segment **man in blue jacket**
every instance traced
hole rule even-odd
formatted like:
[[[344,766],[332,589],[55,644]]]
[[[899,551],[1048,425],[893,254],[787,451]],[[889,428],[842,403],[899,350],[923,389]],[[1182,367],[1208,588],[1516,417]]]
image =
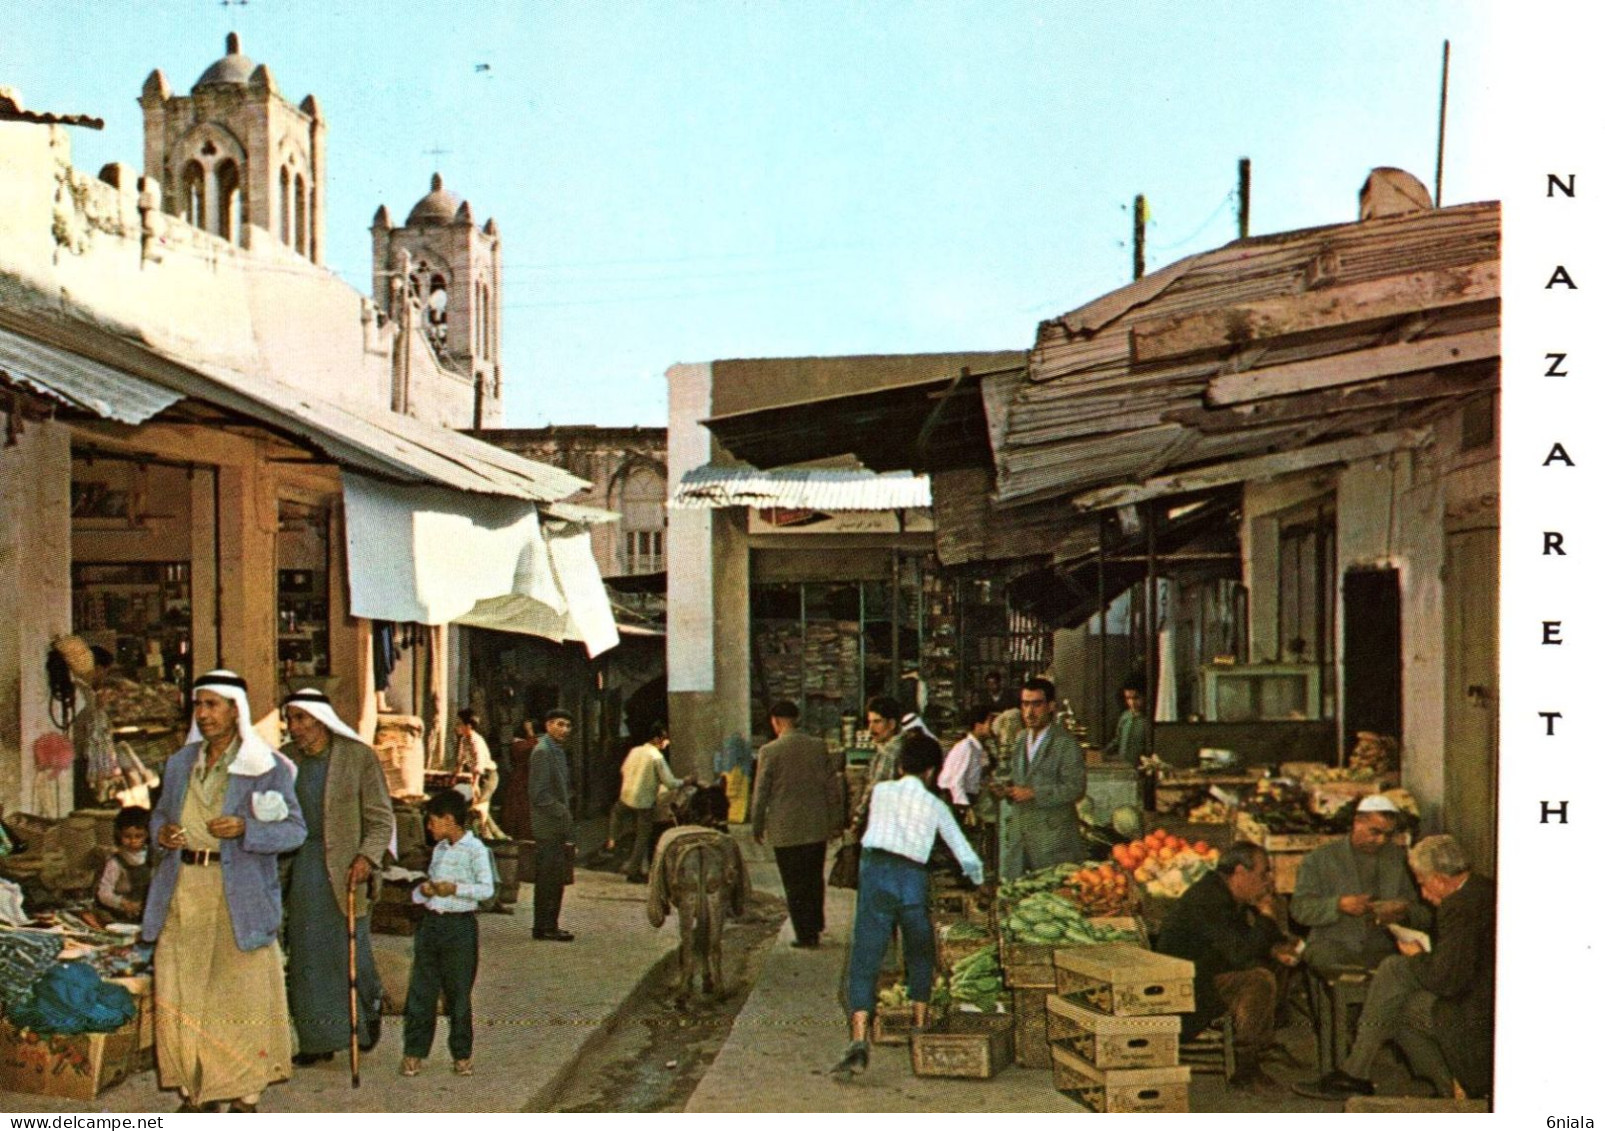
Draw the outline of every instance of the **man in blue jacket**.
[[[166,853],[153,877],[143,921],[143,938],[155,942],[156,1046],[160,1086],[180,1090],[182,1111],[254,1111],[267,1084],[287,1079],[291,1070],[291,1027],[278,934],[282,913],[278,855],[301,846],[307,832],[294,787],[295,767],[254,732],[244,679],[220,669],[196,679],[192,692],[194,717],[188,743],[168,760],[163,774],[165,787],[149,823],[155,840]]]

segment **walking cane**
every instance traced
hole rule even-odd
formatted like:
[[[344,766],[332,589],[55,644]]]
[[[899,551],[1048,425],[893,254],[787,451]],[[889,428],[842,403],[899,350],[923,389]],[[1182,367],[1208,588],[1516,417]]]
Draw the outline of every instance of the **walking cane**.
[[[346,909],[349,1004],[350,1028],[349,1050],[350,1054],[351,1084],[354,1089],[360,1087],[359,1018],[357,977],[356,906],[356,881],[354,876],[348,876],[348,888],[346,896]]]

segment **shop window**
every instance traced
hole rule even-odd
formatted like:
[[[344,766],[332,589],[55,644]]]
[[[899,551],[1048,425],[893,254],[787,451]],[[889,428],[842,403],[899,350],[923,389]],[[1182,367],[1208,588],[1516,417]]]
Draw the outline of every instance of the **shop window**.
[[[287,690],[330,675],[329,624],[329,517],[327,508],[280,499],[277,546],[277,573],[278,661],[281,680]]]

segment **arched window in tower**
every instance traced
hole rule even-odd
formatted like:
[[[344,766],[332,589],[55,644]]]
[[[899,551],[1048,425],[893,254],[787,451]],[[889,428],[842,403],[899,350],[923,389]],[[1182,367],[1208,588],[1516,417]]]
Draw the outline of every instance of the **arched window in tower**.
[[[297,174],[294,179],[296,208],[295,217],[295,249],[303,255],[309,254],[307,212],[307,186],[303,175]]]
[[[217,205],[217,216],[219,227],[217,234],[237,246],[242,243],[241,231],[244,221],[241,209],[242,202],[239,167],[232,159],[225,158],[214,169]]]
[[[660,572],[664,569],[664,539],[666,496],[666,480],[656,468],[638,463],[625,474],[619,494],[620,526],[624,542],[623,567],[625,574],[640,574]]]
[[[180,190],[180,199],[182,203],[184,219],[191,225],[200,228],[205,227],[205,171],[199,161],[192,160],[185,165],[182,176]]]
[[[424,306],[427,337],[438,352],[444,353],[447,343],[449,294],[447,282],[443,274],[435,273],[430,276],[427,296],[424,301]]]
[[[288,245],[292,244],[293,202],[291,186],[291,175],[287,166],[281,166],[279,179],[280,225],[279,237],[282,243]]]

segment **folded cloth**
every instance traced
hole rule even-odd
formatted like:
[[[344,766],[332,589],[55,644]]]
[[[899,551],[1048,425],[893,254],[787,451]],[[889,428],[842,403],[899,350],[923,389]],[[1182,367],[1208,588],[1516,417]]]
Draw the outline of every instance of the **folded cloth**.
[[[42,975],[34,985],[32,995],[8,1009],[8,1019],[19,1028],[29,1028],[41,1033],[60,1033],[111,1032],[123,1026],[136,1015],[137,1006],[130,992],[122,986],[104,981],[88,962],[56,963]]]
[[[264,822],[274,822],[286,820],[289,813],[288,806],[282,794],[274,790],[252,793],[252,811],[257,820]]]
[[[0,1002],[8,1015],[16,1003],[29,997],[36,982],[42,974],[54,964],[64,945],[64,938],[60,934],[36,930],[0,930]]]

